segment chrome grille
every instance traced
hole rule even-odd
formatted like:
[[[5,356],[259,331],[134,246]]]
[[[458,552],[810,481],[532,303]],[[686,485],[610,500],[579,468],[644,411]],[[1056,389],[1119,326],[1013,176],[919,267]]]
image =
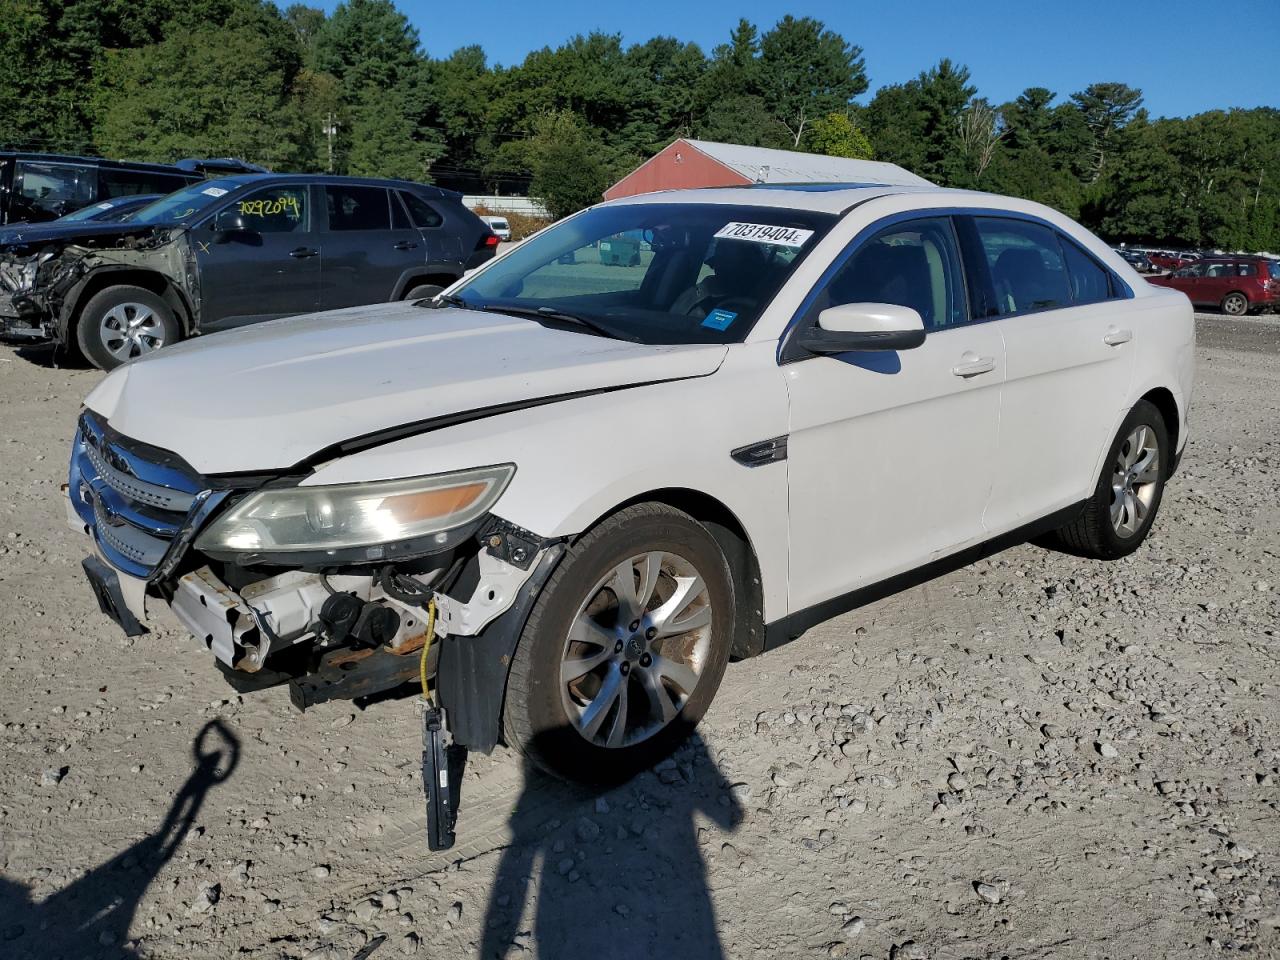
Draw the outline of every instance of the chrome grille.
[[[204,480],[171,454],[114,435],[90,413],[82,414],[73,449],[69,472],[69,495],[77,514],[91,532],[106,559],[123,572],[141,578],[150,578],[166,559],[176,541],[180,550],[210,497]]]

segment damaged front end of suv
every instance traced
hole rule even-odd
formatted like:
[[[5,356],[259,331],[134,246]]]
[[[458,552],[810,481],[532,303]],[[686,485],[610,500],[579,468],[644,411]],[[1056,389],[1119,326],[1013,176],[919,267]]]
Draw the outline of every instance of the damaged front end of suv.
[[[17,228],[0,245],[0,334],[21,342],[73,342],[76,310],[99,287],[110,280],[143,283],[171,301],[177,315],[189,318],[191,304],[199,302],[198,275],[183,239],[186,232],[182,227],[141,225],[86,224],[63,235],[51,237],[48,231],[33,231],[30,238]]]

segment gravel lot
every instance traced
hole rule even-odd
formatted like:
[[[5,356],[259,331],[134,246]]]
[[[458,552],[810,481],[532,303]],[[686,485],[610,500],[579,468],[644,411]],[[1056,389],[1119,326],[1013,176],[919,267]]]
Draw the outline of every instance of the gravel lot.
[[[775,653],[732,667],[698,739],[665,766],[605,795],[590,794],[523,771],[505,750],[468,766],[458,848],[443,857],[425,851],[417,724],[411,700],[325,705],[297,716],[282,689],[240,699],[222,682],[208,655],[173,622],[130,642],[99,614],[77,567],[85,546],[65,525],[58,490],[79,401],[100,375],[52,367],[49,353],[0,347],[0,744],[0,957],[331,958],[418,956],[951,958],[1280,956],[1280,320],[1203,317],[1192,443],[1148,543],[1133,557],[1105,566],[1025,545],[834,621]]]

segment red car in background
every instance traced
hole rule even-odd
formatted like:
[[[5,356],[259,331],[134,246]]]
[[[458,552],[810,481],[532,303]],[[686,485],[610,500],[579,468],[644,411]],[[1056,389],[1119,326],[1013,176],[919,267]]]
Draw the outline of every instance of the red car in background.
[[[1147,253],[1148,258],[1154,266],[1162,270],[1177,270],[1198,260],[1195,254],[1164,251],[1151,251]]]
[[[1280,261],[1258,256],[1203,258],[1168,275],[1148,277],[1148,283],[1170,287],[1184,292],[1194,305],[1212,305],[1230,315],[1241,316],[1251,312],[1280,307]]]

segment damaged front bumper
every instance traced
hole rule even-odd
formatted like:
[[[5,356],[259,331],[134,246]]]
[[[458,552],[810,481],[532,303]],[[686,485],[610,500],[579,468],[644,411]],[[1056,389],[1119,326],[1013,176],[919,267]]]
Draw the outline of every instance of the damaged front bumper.
[[[211,652],[230,684],[243,691],[289,682],[293,704],[301,710],[327,700],[371,695],[416,679],[427,636],[426,600],[433,599],[436,615],[427,673],[439,676],[439,699],[459,717],[454,736],[469,747],[486,750],[496,744],[507,669],[528,611],[562,551],[563,544],[542,539],[491,515],[481,519],[466,539],[457,539],[441,552],[412,560],[328,569],[245,567],[201,555],[191,546],[197,533],[219,509],[245,491],[215,490],[174,458],[116,437],[91,414],[84,415],[77,435],[66,489],[68,522],[91,539],[93,551],[84,568],[101,609],[131,635],[144,634],[155,603],[162,603]]]

